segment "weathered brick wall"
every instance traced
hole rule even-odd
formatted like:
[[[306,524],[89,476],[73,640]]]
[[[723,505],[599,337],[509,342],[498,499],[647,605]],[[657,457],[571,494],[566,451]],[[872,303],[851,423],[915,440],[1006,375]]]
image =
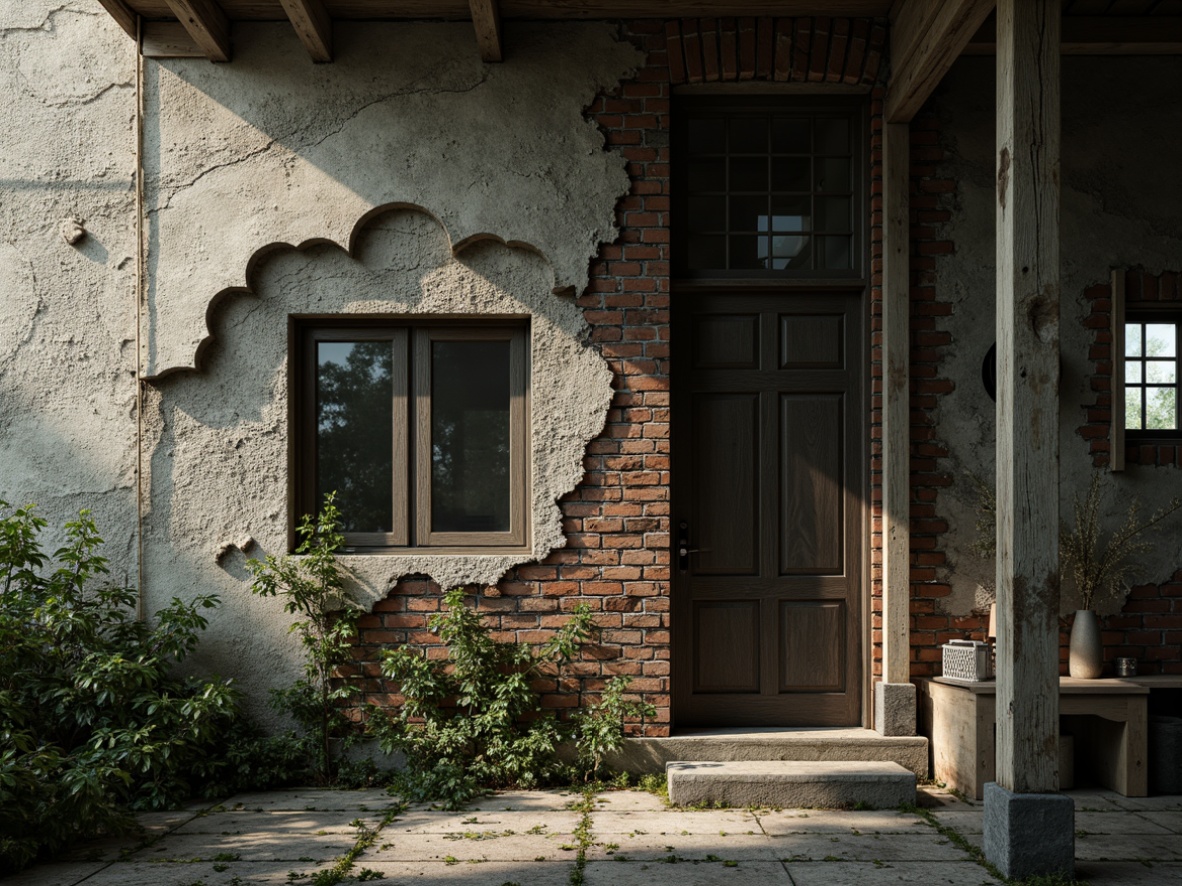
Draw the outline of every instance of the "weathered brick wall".
[[[622,34],[647,53],[647,63],[615,93],[599,97],[587,111],[604,133],[607,147],[625,158],[632,188],[616,209],[621,236],[592,262],[590,287],[578,297],[594,342],[613,371],[616,392],[603,434],[588,448],[584,482],[561,502],[568,545],[537,564],[517,568],[494,587],[479,588],[474,601],[504,637],[523,643],[541,643],[580,602],[590,606],[603,635],[559,678],[539,682],[546,708],[572,708],[597,697],[607,679],[620,673],[634,677],[631,688],[656,706],[659,714],[643,728],[647,735],[667,735],[670,727],[670,476],[669,472],[670,156],[670,102],[675,83],[752,80],[878,84],[887,30],[880,21],[826,18],[743,18],[630,22],[622,26]],[[370,678],[369,699],[386,705],[399,702],[395,689],[379,679],[378,663],[382,646],[436,643],[425,627],[428,616],[439,609],[442,589],[428,580],[404,580],[363,620],[356,656]],[[872,293],[874,400],[870,425],[875,457],[880,450],[881,122],[883,91],[879,85],[872,94]],[[874,474],[873,598],[875,660],[880,656],[880,479]]]

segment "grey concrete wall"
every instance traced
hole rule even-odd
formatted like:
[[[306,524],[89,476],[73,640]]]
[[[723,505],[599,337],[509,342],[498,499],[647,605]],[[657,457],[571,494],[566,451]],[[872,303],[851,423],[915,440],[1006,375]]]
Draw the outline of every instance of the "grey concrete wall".
[[[0,497],[14,504],[36,502],[42,515],[58,527],[83,507],[91,508],[104,534],[115,580],[136,582],[135,429],[135,47],[100,6],[90,0],[24,0],[0,4],[0,191]],[[58,232],[62,219],[84,218],[87,237],[69,246]]]
[[[1094,367],[1087,354],[1095,334],[1082,323],[1091,306],[1082,297],[1088,286],[1109,281],[1111,267],[1142,267],[1153,273],[1179,269],[1182,260],[1182,165],[1178,161],[1178,145],[1182,135],[1182,60],[1174,58],[1075,58],[1063,59],[1062,147],[1061,458],[1062,516],[1070,519],[1073,497],[1086,489],[1094,470],[1087,442],[1076,432],[1085,422],[1083,404],[1095,401],[1087,380]],[[952,596],[945,601],[946,610],[959,615],[992,600],[992,563],[984,563],[971,549],[978,503],[966,470],[993,481],[995,428],[994,405],[982,390],[981,362],[995,336],[994,59],[962,58],[955,65],[930,105],[940,118],[949,158],[938,172],[959,182],[950,204],[954,216],[941,235],[955,242],[955,255],[937,260],[937,298],[953,303],[953,313],[939,323],[952,334],[954,345],[946,350],[942,371],[956,389],[941,399],[938,411],[939,434],[952,450],[948,465],[955,484],[940,496],[939,509],[952,526],[945,537]],[[1103,505],[1110,527],[1123,518],[1131,497],[1139,497],[1146,512],[1161,506],[1182,489],[1182,477],[1176,469],[1132,465],[1124,474],[1103,474]],[[1144,581],[1166,581],[1182,563],[1182,520],[1176,520],[1167,530],[1154,536],[1155,550],[1144,559]],[[1064,588],[1063,611],[1078,608],[1073,588]],[[1113,600],[1102,611],[1118,610],[1122,601]]]

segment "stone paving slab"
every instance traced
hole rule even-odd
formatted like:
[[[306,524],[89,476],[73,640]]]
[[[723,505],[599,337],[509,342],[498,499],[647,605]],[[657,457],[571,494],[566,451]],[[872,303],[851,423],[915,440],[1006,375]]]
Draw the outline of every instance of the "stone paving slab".
[[[3,879],[4,886],[73,886],[95,873],[102,870],[107,866],[107,862],[63,862],[37,865],[22,872]]]
[[[684,834],[667,832],[663,834],[611,834],[595,829],[596,845],[587,856],[597,860],[609,858],[643,862],[663,860],[668,863],[709,861],[711,856],[721,860],[750,861],[776,861],[780,857],[776,848],[768,838],[761,834]]]
[[[550,791],[507,791],[476,799],[463,807],[469,811],[542,811],[562,809],[580,800],[580,795],[576,792],[568,790],[552,790]]]
[[[909,883],[927,886],[934,884],[954,884],[958,886],[975,886],[979,884],[997,884],[1001,882],[993,877],[983,868],[969,861],[957,862],[911,862],[876,865],[869,863],[789,863],[787,867],[795,886],[881,886],[885,884]]]
[[[358,812],[354,810],[300,811],[274,810],[269,812],[231,811],[199,815],[181,823],[172,830],[177,834],[207,834],[240,835],[263,831],[281,835],[335,834],[344,833],[355,836],[358,828],[352,823],[358,821],[370,828],[375,828],[383,818],[373,812]]]
[[[1075,845],[1075,855],[1077,860],[1115,861],[1122,860],[1136,861],[1147,860],[1182,860],[1182,841],[1175,835],[1151,835],[1123,834],[1115,836],[1103,835],[1093,837],[1077,838]]]
[[[652,886],[657,883],[674,883],[678,886],[778,886],[792,886],[792,881],[782,863],[766,861],[744,861],[731,868],[717,862],[679,863],[591,861],[585,868],[585,886]]]
[[[538,833],[543,835],[556,832],[572,832],[578,824],[580,814],[563,808],[547,810],[537,809],[510,811],[494,810],[468,810],[458,813],[443,812],[423,807],[414,807],[397,816],[385,827],[384,834],[429,834],[500,832],[511,830],[517,833]]]
[[[779,835],[799,833],[839,833],[851,835],[855,832],[866,833],[930,833],[933,829],[917,815],[891,811],[783,810],[776,812],[760,812],[755,815],[763,830],[770,835]]]
[[[648,834],[673,833],[678,834],[762,834],[759,821],[755,815],[741,810],[721,810],[687,811],[669,809],[656,812],[645,811],[623,812],[596,810],[593,817],[594,830],[598,833],[613,834],[639,833]]]
[[[951,828],[962,835],[979,834],[983,833],[983,824],[984,820],[983,809],[939,809],[931,810],[933,816],[941,825]]]
[[[420,882],[426,886],[498,886],[509,882],[521,886],[568,886],[571,867],[571,863],[539,862],[493,862],[448,864],[439,862],[378,862],[368,858],[359,860],[355,873],[366,867],[381,874],[386,879],[373,881],[379,886],[386,884],[404,886]]]
[[[305,811],[356,810],[360,812],[379,812],[391,806],[397,800],[384,789],[350,790],[337,790],[306,788],[299,789],[253,793],[245,793],[234,795],[220,804],[228,811],[269,811],[274,810]]]
[[[1182,811],[1146,811],[1139,813],[1140,817],[1144,819],[1167,829],[1174,833],[1182,834]]]
[[[573,863],[576,854],[577,840],[572,834],[552,834],[538,835],[522,834],[500,835],[493,833],[479,839],[468,839],[459,834],[416,834],[390,835],[384,830],[378,844],[366,851],[364,858],[367,864],[371,861],[394,862],[443,862],[450,858],[462,861],[554,861],[566,859]]]
[[[794,835],[772,838],[771,842],[779,858],[807,861],[853,861],[872,862],[876,861],[957,862],[966,860],[966,853],[930,828],[928,834],[897,834],[852,836]]]
[[[1174,833],[1170,829],[1154,822],[1140,813],[1085,812],[1077,811],[1074,820],[1077,833],[1081,831],[1091,834],[1101,835],[1124,834],[1158,835]]]
[[[153,862],[164,860],[185,862],[193,860],[214,861],[279,861],[295,863],[305,859],[318,861],[332,859],[348,851],[356,842],[356,834],[344,833],[326,834],[306,833],[301,835],[275,832],[269,829],[252,831],[240,834],[169,834],[134,854],[131,859],[136,862]]]
[[[198,882],[206,886],[265,886],[307,883],[306,877],[293,881],[288,877],[292,873],[309,876],[329,866],[324,864],[309,864],[236,862],[217,864],[225,870],[217,871],[212,863],[182,864],[154,863],[135,863],[113,864],[83,881],[86,886],[192,886]]]
[[[1138,862],[1109,862],[1077,861],[1075,873],[1078,879],[1084,880],[1093,886],[1154,886],[1167,886],[1167,884],[1182,884],[1182,865],[1164,864],[1145,865]]]

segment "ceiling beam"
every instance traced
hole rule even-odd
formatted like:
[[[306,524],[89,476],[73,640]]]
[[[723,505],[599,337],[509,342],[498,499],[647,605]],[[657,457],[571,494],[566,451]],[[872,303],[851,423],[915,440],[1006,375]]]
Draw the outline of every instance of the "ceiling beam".
[[[121,0],[99,0],[100,3],[126,33],[134,39],[137,39],[137,31],[136,14]]]
[[[471,15],[482,60],[486,62],[501,62],[503,58],[501,23],[498,0],[469,0]]]
[[[909,122],[914,116],[995,7],[995,0],[906,0],[899,8],[891,34],[892,71],[886,99],[886,121],[893,123]]]
[[[297,34],[314,62],[323,63],[332,62],[332,21],[321,0],[280,0],[283,7]]]
[[[1061,53],[1073,55],[1171,55],[1182,54],[1182,16],[1153,15],[1148,16],[1064,16],[1062,22]],[[996,21],[992,18],[984,23],[964,50],[967,55],[990,55],[996,53]]]
[[[166,0],[167,4],[182,25],[210,61],[227,63],[230,59],[229,21],[224,11],[212,0]]]

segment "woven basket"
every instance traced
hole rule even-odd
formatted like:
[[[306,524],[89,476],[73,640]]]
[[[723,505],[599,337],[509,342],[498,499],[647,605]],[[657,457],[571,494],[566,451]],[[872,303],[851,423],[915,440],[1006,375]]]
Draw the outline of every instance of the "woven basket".
[[[978,682],[994,678],[993,669],[992,649],[990,645],[981,641],[971,640],[954,640],[942,646],[943,658],[943,674],[945,678],[970,682]]]

